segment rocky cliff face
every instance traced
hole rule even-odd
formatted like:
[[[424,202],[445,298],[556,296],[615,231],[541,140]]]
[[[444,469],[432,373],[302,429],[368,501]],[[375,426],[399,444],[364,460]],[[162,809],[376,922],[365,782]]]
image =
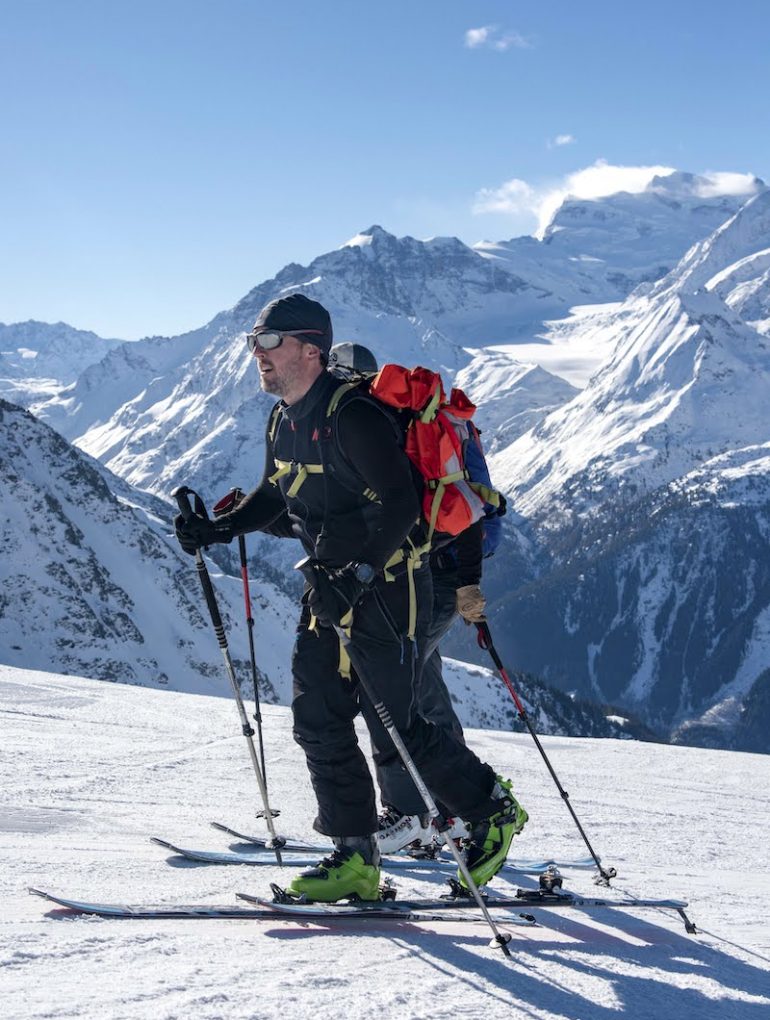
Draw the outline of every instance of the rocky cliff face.
[[[4,519],[0,527],[0,641],[3,662],[28,668],[52,668],[77,675],[184,690],[226,694],[229,688],[192,560],[180,552],[173,534],[171,505],[133,488],[67,443],[61,436],[20,408],[0,400],[0,486],[3,492]],[[288,600],[265,581],[253,593],[258,612],[262,697],[285,702],[289,689],[288,665],[291,641],[281,623],[292,610]],[[215,579],[235,659],[243,670],[248,649],[241,592],[235,577]]]

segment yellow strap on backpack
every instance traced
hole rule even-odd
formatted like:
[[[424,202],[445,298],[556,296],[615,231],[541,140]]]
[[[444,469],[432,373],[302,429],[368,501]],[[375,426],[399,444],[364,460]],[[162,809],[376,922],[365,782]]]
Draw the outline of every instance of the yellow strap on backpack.
[[[278,469],[268,480],[272,484],[277,484],[279,479],[289,474],[297,474],[291,485],[286,492],[286,496],[290,498],[295,497],[309,474],[322,474],[324,469],[322,464],[299,464],[295,462],[274,461]]]

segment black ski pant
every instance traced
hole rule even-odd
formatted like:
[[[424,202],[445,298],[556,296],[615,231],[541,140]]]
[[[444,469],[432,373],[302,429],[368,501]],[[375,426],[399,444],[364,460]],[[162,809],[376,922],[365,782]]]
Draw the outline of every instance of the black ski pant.
[[[457,618],[456,597],[458,578],[456,569],[434,569],[432,573],[433,598],[431,617],[425,628],[419,672],[416,681],[417,711],[427,720],[451,734],[464,743],[463,729],[453,707],[451,697],[444,681],[439,644]],[[424,803],[414,783],[406,770],[399,766],[399,761],[377,766],[377,779],[383,804],[391,806],[404,814],[422,814],[425,810]],[[445,814],[449,809],[445,804],[439,803],[439,809]]]
[[[380,578],[355,608],[351,633],[350,656],[354,669],[351,680],[339,674],[340,648],[338,634],[330,628],[309,629],[311,615],[305,606],[299,623],[292,664],[294,683],[293,703],[294,738],[304,750],[318,805],[315,830],[331,836],[371,835],[377,828],[375,793],[370,773],[355,733],[354,720],[360,708],[368,725],[377,768],[394,766],[399,756],[358,676],[363,676],[374,697],[385,704],[427,787],[452,813],[470,821],[480,820],[496,810],[490,795],[495,781],[494,771],[452,734],[418,715],[415,683],[419,666],[419,644],[432,613],[432,587],[430,571],[427,564],[413,575],[417,606],[416,642],[407,638],[410,600],[406,573],[390,582]]]

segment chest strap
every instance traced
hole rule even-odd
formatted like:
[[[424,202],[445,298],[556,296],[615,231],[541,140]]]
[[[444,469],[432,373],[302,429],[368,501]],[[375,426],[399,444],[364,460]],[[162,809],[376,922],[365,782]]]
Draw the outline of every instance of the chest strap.
[[[300,464],[296,462],[286,462],[275,459],[277,470],[268,478],[268,482],[277,486],[279,479],[291,474],[296,476],[286,492],[286,496],[290,498],[296,496],[309,474],[323,474],[324,468],[322,464]]]

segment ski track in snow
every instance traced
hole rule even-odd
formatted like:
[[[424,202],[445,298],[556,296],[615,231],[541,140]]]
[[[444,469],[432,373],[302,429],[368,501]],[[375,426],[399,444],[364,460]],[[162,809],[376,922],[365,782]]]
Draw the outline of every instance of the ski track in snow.
[[[74,897],[100,901],[233,903],[235,891],[267,893],[269,880],[287,884],[292,868],[239,868],[170,863],[148,837],[158,835],[184,845],[227,849],[227,838],[208,826],[213,819],[264,833],[264,823],[253,818],[258,796],[234,705],[221,698],[139,688],[0,666],[2,731],[0,845],[3,910],[0,928],[0,998],[4,1020],[39,1018],[194,1018],[198,1020],[287,1017],[422,1018],[514,1018],[764,1020],[770,1015],[770,931],[762,898],[770,891],[766,840],[770,757],[612,740],[543,738],[543,743],[603,864],[618,867],[617,892],[654,897],[684,897],[702,934],[690,937],[671,912],[538,911],[538,929],[512,929],[511,961],[490,948],[486,925],[385,923],[212,920],[122,921],[75,917],[26,894],[29,885]],[[472,746],[513,780],[532,820],[512,848],[514,856],[584,856],[585,849],[529,736],[472,730]],[[263,705],[269,785],[273,802],[281,808],[277,830],[287,836],[312,836],[313,799],[302,755],[292,742],[289,709]],[[443,891],[440,877],[396,872],[400,895],[436,895]],[[577,892],[596,893],[589,873],[575,871],[564,882]],[[503,893],[513,886],[498,878],[492,886]]]

